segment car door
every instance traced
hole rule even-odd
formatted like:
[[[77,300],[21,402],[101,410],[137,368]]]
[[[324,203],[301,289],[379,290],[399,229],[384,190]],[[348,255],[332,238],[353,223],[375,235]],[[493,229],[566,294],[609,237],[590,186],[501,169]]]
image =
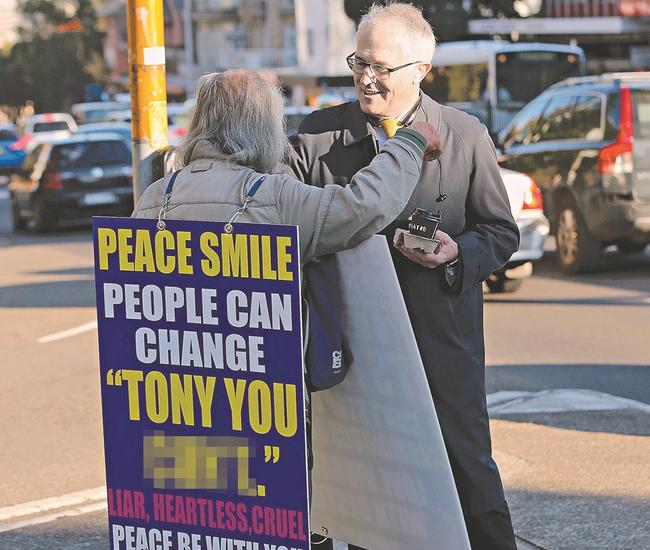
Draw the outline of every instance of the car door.
[[[572,108],[571,123],[565,134],[564,139],[558,142],[557,153],[557,172],[561,177],[560,186],[551,198],[556,204],[564,186],[571,194],[590,230],[600,223],[597,218],[607,215],[607,205],[603,199],[601,180],[598,176],[598,164],[600,152],[607,142],[605,138],[605,112],[607,101],[607,95],[598,91],[584,91],[577,96]]]
[[[547,217],[553,222],[555,215],[555,206],[558,188],[567,185],[567,176],[574,159],[576,151],[581,147],[575,141],[576,134],[573,117],[573,110],[578,94],[569,90],[561,90],[551,95],[533,131],[529,142],[525,147],[521,154],[527,157],[530,167],[527,173],[533,178],[540,188],[543,196],[544,210]]]
[[[504,168],[524,173],[536,180],[536,175],[542,167],[537,154],[539,135],[536,131],[539,126],[540,119],[551,97],[547,94],[543,94],[532,101],[515,117],[511,123],[499,136],[499,142],[502,152],[499,159],[499,164]]]
[[[635,199],[645,203],[650,203],[650,89],[637,87],[632,89],[634,139],[633,156],[633,164],[634,168],[632,176],[632,186]]]

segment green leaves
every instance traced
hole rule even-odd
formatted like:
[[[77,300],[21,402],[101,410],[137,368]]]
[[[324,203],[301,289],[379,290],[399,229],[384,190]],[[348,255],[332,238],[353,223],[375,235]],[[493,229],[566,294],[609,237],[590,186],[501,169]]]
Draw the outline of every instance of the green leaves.
[[[0,56],[0,81],[4,83],[0,90],[0,104],[19,105],[28,99],[34,101],[37,111],[61,110],[78,99],[85,85],[97,79],[97,65],[103,70],[102,40],[104,35],[98,30],[96,14],[91,0],[76,0],[72,2],[65,0],[19,0],[18,6],[26,22],[20,30],[20,39],[5,56]]]

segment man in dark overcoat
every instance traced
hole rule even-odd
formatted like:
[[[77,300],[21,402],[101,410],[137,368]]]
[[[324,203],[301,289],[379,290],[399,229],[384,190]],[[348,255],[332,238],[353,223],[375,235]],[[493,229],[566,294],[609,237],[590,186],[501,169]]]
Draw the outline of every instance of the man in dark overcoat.
[[[518,248],[519,237],[498,168],[494,147],[485,127],[477,119],[458,110],[441,105],[420,91],[420,83],[430,69],[436,41],[430,27],[419,10],[408,4],[393,3],[386,6],[374,6],[362,20],[357,33],[356,51],[347,58],[354,77],[357,101],[314,112],[304,120],[295,139],[290,166],[298,178],[311,185],[347,184],[353,174],[367,165],[398,125],[407,125],[416,120],[428,121],[437,128],[443,144],[440,160],[425,167],[421,179],[405,211],[383,232],[392,244],[396,228],[405,228],[408,216],[417,208],[442,212],[442,221],[438,235],[443,245],[437,254],[412,251],[396,241],[390,249],[432,394],[473,549],[516,549],[511,521],[498,469],[491,455],[491,443],[486,402],[482,282],[503,265]]]

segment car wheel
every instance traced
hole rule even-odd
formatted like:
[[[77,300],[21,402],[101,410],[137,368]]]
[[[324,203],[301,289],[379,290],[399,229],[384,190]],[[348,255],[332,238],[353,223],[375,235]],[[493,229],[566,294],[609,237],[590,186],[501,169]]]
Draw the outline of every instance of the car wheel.
[[[19,206],[16,200],[11,200],[12,222],[12,227],[14,231],[26,229],[26,221],[21,215]]]
[[[520,289],[523,283],[523,279],[509,279],[502,275],[492,274],[485,282],[491,294],[492,293],[513,293]]]
[[[592,270],[599,261],[602,246],[600,242],[589,234],[583,218],[571,200],[564,200],[561,204],[558,216],[556,233],[557,245],[557,256],[562,270],[566,273],[573,274]]]
[[[623,253],[640,253],[644,251],[647,247],[647,243],[640,243],[627,241],[625,242],[621,242],[617,244],[619,251]]]
[[[35,232],[42,233],[49,231],[53,226],[52,220],[47,216],[46,208],[44,204],[39,200],[34,204],[32,216],[32,223],[31,227]]]

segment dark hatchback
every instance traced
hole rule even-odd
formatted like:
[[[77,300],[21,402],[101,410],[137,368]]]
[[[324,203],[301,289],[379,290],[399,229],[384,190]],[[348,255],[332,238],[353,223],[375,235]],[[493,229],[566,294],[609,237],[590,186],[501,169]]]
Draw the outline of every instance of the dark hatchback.
[[[58,225],[77,225],[89,222],[93,215],[129,215],[133,208],[131,153],[124,141],[114,134],[84,134],[37,145],[27,156],[19,170],[11,176],[9,183],[14,229],[24,228],[30,220],[35,231],[46,231]]]
[[[622,252],[640,252],[650,241],[650,73],[615,73],[592,77],[581,77],[568,79],[551,87],[529,103],[499,135],[498,144],[501,150],[500,164],[506,168],[524,172],[534,179],[542,191],[545,214],[551,222],[551,230],[557,237],[559,263],[564,271],[570,273],[589,271],[597,265],[604,247],[615,243]]]

